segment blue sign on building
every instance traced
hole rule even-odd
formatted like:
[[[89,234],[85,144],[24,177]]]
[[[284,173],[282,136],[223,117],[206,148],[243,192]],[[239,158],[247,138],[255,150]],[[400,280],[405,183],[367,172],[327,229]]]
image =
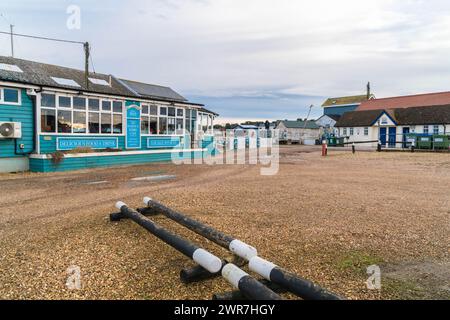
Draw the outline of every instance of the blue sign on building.
[[[181,141],[180,137],[153,137],[147,139],[147,147],[151,149],[170,148],[176,148],[181,146]]]
[[[141,132],[140,115],[140,111],[139,106],[135,105],[130,105],[132,106],[128,106],[127,113],[127,119],[126,142],[126,149],[137,149],[141,148]]]
[[[64,151],[72,150],[76,148],[81,148],[81,147],[85,148],[100,149],[118,149],[118,138],[86,138],[64,137],[57,137],[57,150]]]

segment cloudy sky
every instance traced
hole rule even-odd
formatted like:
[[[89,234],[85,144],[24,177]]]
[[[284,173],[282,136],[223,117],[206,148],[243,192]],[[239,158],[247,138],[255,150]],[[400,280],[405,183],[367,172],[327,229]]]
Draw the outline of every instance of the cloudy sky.
[[[206,103],[209,108],[221,114],[223,121],[240,120],[280,119],[305,117],[311,104],[315,105],[313,116],[321,115],[321,104],[325,97],[364,93],[367,81],[371,81],[373,90],[377,97],[450,90],[450,2],[446,0],[247,0],[172,0],[128,1],[110,0],[96,1],[2,0],[0,7],[0,31],[9,31],[9,23],[13,23],[17,32],[92,42],[95,71],[136,80],[170,86],[194,101]],[[79,68],[83,68],[83,54],[81,46],[16,38],[16,57]],[[65,24],[69,16],[66,12],[68,5],[78,5],[81,9],[81,29],[69,30]],[[0,55],[10,55],[9,37],[0,34]]]

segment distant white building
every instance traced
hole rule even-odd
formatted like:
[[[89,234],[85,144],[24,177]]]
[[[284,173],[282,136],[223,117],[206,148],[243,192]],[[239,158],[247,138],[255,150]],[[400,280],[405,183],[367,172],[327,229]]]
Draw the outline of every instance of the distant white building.
[[[280,140],[281,143],[300,143],[308,145],[314,145],[321,135],[321,131],[319,127],[314,120],[306,121],[289,121],[285,120],[278,123],[275,129],[279,130]]]

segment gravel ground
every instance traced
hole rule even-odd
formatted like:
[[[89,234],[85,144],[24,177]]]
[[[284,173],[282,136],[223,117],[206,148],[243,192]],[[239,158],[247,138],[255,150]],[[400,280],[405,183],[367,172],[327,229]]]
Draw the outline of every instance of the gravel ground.
[[[142,196],[148,196],[256,246],[261,256],[350,299],[404,299],[427,298],[450,299],[450,158],[449,154],[360,152],[353,156],[350,152],[331,150],[328,158],[322,158],[317,148],[297,146],[281,147],[280,172],[274,176],[260,176],[260,166],[246,165],[224,165],[218,166],[157,164],[122,168],[90,170],[67,173],[39,174],[30,173],[0,175],[1,192],[0,197],[0,299],[210,299],[213,293],[229,291],[230,287],[222,278],[184,286],[179,280],[179,269],[194,265],[189,260],[130,221],[111,223],[107,217],[114,209],[114,202],[121,200],[134,207],[141,206]],[[222,257],[228,256],[225,250],[161,217],[154,217],[156,222],[200,244]],[[374,264],[380,265],[382,273],[382,290],[367,290],[365,282],[367,278],[366,267]],[[67,268],[74,265],[80,267],[82,290],[68,290],[66,286]],[[177,176],[167,181],[130,180],[134,178],[160,175]]]

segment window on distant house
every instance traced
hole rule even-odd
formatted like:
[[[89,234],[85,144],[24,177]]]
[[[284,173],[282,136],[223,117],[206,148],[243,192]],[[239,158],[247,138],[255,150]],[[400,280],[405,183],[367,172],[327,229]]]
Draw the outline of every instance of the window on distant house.
[[[382,117],[381,122],[381,124],[385,125],[388,124],[388,120],[387,117]]]
[[[369,135],[369,129],[370,128],[366,127],[364,129],[364,135],[367,136]]]
[[[347,128],[344,128],[343,131],[343,135],[346,136],[347,136]]]
[[[436,135],[439,134],[439,125],[434,125],[433,129],[433,133]]]
[[[423,132],[424,134],[428,134],[429,132],[429,126],[427,125],[423,127]]]
[[[354,128],[350,128],[350,134],[351,136],[354,135]]]

